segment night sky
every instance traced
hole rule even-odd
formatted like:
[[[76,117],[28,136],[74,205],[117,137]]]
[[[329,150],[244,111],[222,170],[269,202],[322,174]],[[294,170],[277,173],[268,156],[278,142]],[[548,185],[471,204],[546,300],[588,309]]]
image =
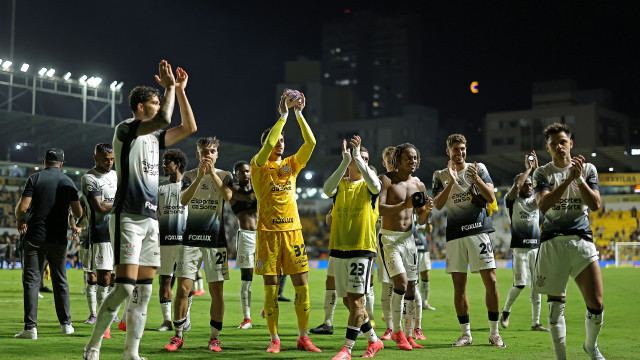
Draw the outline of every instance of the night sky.
[[[265,2],[257,7],[246,2],[192,1],[52,1],[18,0],[17,8],[14,64],[28,62],[33,68],[54,67],[59,75],[69,71],[75,79],[82,74],[100,76],[107,85],[113,80],[124,81],[125,95],[136,85],[155,85],[153,78],[159,60],[166,59],[175,67],[182,66],[190,75],[187,92],[198,122],[198,135],[215,135],[224,140],[256,145],[261,130],[275,122],[275,85],[283,80],[283,62],[301,56],[321,60],[322,21],[345,18],[345,8],[355,12],[369,10],[385,13],[406,10],[421,14],[425,30],[423,45],[426,89],[424,104],[439,109],[441,124],[467,131],[477,130],[487,112],[530,108],[531,86],[534,81],[574,79],[580,89],[605,88],[613,92],[613,109],[637,118],[639,113],[636,100],[640,94],[638,87],[638,56],[631,55],[638,46],[638,27],[632,5],[579,1],[543,6],[540,2],[489,7],[479,2],[465,6],[448,2],[418,2],[406,6],[376,5],[372,2],[315,3],[308,5],[298,2]],[[11,0],[0,0],[0,58],[8,58]],[[469,82],[480,82],[480,94],[470,94]],[[130,115],[126,101],[119,109],[125,118]],[[251,126],[238,126],[244,121]]]

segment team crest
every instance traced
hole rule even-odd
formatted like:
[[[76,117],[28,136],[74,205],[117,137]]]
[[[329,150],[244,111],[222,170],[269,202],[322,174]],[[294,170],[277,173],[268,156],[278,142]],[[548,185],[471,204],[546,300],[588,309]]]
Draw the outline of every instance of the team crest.
[[[239,263],[243,263],[245,259],[245,257],[246,256],[243,255],[239,256],[238,261]]]
[[[103,264],[103,256],[96,256],[95,258],[95,262],[97,266],[99,266]]]
[[[521,273],[517,273],[515,274],[514,275],[515,279],[518,281],[522,279],[522,275]]]
[[[285,174],[289,174],[291,172],[291,168],[286,165],[283,165],[281,168],[282,173]]]
[[[256,262],[256,268],[260,270],[262,270],[263,266],[263,261],[264,260],[260,259]]]
[[[545,281],[546,277],[545,277],[541,275],[537,276],[536,284],[538,287],[542,287],[545,286]]]
[[[392,259],[388,261],[387,265],[390,270],[395,270],[396,266],[395,261]]]
[[[133,255],[134,254],[135,246],[131,244],[127,244],[126,246],[125,244],[125,254],[129,256]]]

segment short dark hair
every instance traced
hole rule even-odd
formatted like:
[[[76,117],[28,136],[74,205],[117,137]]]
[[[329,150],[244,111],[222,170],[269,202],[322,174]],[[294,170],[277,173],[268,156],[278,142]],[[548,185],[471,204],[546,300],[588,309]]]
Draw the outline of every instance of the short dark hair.
[[[518,174],[514,177],[513,184],[516,184],[518,179],[523,173],[520,173]],[[532,179],[532,177],[531,172],[527,177],[528,179]]]
[[[137,109],[137,105],[140,103],[145,103],[151,99],[156,96],[161,99],[160,93],[159,93],[158,89],[146,86],[137,86],[131,90],[129,97],[129,102],[131,110],[135,113]]]
[[[263,132],[261,136],[261,146],[266,140],[266,139],[272,128],[270,127],[263,131]],[[281,133],[282,136],[286,135],[285,134],[284,130],[282,130]]]
[[[366,147],[362,146],[360,146],[360,153],[365,152],[370,155],[370,153]]]
[[[245,165],[249,166],[249,164],[248,162],[244,160],[240,160],[235,163],[233,167],[234,171],[234,174],[237,171],[240,166],[244,166]]]
[[[567,124],[559,123],[553,123],[545,128],[543,132],[544,138],[545,136],[545,141],[549,141],[548,140],[551,135],[559,134],[557,133],[564,132],[567,136],[567,137],[571,138],[571,131],[568,125]]]
[[[394,169],[398,169],[398,164],[400,163],[401,155],[404,150],[408,148],[411,148],[415,150],[417,154],[417,159],[416,170],[419,169],[420,161],[420,153],[416,146],[410,143],[404,143],[395,147],[395,149],[391,158],[391,165],[392,165]]]
[[[163,161],[168,159],[178,165],[180,173],[184,173],[184,171],[188,164],[188,160],[186,155],[182,150],[171,148],[173,149],[168,149],[164,152],[163,157]]]
[[[94,151],[94,155],[96,155],[99,153],[111,154],[114,152],[113,149],[112,145],[107,143],[98,143],[100,144],[96,144]]]
[[[466,145],[467,141],[463,134],[450,134],[446,140],[447,148],[451,148],[453,145],[453,144],[458,142]]]
[[[213,137],[202,137],[197,140],[197,149],[201,149],[207,147],[213,146],[217,149],[219,146],[219,141],[215,136]]]

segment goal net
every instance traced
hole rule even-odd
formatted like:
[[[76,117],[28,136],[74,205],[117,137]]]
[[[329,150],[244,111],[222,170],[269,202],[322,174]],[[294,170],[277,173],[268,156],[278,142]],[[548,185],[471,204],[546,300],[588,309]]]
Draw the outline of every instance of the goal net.
[[[640,264],[640,242],[617,242],[615,245],[615,267],[624,266],[633,266],[637,263]]]

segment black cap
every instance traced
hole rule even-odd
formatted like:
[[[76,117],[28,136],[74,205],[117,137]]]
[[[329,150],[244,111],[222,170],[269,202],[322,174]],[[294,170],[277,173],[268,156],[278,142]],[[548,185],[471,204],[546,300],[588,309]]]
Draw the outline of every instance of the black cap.
[[[56,148],[51,148],[46,151],[45,156],[45,161],[50,162],[64,162],[64,153],[62,149]]]

